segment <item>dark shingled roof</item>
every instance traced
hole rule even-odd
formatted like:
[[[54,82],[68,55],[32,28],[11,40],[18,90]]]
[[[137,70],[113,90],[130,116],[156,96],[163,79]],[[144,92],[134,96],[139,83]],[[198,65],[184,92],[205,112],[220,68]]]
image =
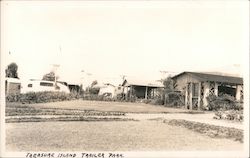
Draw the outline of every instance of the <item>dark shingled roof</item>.
[[[239,77],[228,76],[218,75],[202,73],[194,72],[183,72],[171,78],[175,79],[180,76],[184,74],[187,74],[196,78],[199,80],[204,81],[210,81],[226,83],[239,84],[243,84],[243,78]]]

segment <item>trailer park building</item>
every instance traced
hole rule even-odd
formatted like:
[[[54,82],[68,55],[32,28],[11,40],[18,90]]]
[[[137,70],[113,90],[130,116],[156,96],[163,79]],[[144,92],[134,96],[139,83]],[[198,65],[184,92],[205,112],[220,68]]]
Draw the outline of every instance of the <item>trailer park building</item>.
[[[21,83],[20,79],[16,78],[5,78],[5,93],[8,94],[17,94],[21,93]]]
[[[202,107],[206,108],[208,104],[208,102],[206,98],[210,95],[214,95],[218,96],[218,94],[225,93],[223,94],[228,94],[235,97],[237,101],[243,101],[243,78],[239,77],[228,76],[209,74],[205,73],[191,72],[184,72],[172,77],[176,84],[176,89],[185,95],[185,107],[190,110],[195,109],[200,109],[202,105]]]
[[[162,83],[160,82],[152,81],[134,80],[125,79],[122,84],[122,85],[124,88],[124,89],[126,96],[127,99],[132,97],[133,96],[134,96],[139,99],[148,99],[153,98],[157,95],[159,94],[159,89],[163,89],[164,87]]]

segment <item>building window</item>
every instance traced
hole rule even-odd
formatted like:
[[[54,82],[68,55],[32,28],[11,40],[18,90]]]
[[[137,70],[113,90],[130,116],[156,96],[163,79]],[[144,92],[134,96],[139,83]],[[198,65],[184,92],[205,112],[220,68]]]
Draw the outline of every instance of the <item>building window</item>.
[[[53,87],[53,83],[41,82],[40,81],[40,86],[46,86]]]
[[[198,83],[193,83],[192,91],[193,95],[193,97],[198,97],[199,85]]]
[[[33,85],[32,84],[28,84],[28,87],[32,87]]]

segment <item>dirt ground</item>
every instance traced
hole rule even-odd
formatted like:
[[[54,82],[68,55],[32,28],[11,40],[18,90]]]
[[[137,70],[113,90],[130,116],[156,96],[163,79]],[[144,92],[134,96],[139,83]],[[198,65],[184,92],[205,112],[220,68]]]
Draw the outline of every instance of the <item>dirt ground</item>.
[[[160,106],[156,106],[140,103],[99,102],[95,101],[88,101],[76,100],[74,101],[58,102],[42,104],[26,104],[21,106],[32,107],[35,114],[42,109],[46,109],[48,113],[36,115],[35,117],[47,118],[54,117],[62,117],[71,111],[70,116],[68,114],[67,117],[76,117],[81,113],[74,113],[77,111],[87,110],[91,112],[92,117],[98,118],[99,121],[62,121],[42,122],[44,121],[34,122],[6,123],[6,147],[7,151],[81,151],[85,150],[92,151],[144,151],[189,150],[239,150],[243,149],[243,143],[229,139],[219,138],[212,138],[202,134],[193,131],[183,127],[171,126],[163,122],[164,119],[185,119],[193,121],[202,120],[206,122],[211,119],[213,113],[190,113],[185,109],[168,108]],[[100,117],[111,118],[132,118],[131,120],[121,121],[101,121]],[[15,116],[6,117],[14,119],[25,117],[32,117],[25,113],[26,116],[18,115],[19,109]],[[228,122],[218,124],[232,124],[239,129],[242,124]],[[60,115],[55,116],[51,115],[51,109],[56,110]],[[19,105],[7,105],[9,110],[13,106],[15,110]],[[106,115],[99,116],[100,112]],[[91,117],[89,114],[85,117]],[[63,110],[61,114],[59,110]]]

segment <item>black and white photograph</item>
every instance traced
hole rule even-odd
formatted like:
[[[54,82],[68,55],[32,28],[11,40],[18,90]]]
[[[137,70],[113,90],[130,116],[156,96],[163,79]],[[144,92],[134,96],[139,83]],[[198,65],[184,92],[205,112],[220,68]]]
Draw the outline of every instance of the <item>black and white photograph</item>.
[[[111,1],[101,0],[88,1],[84,0],[73,1],[65,0],[40,1],[36,0],[32,1],[2,0],[1,5],[1,99],[1,157],[40,158],[121,158],[210,157],[230,157],[245,158],[249,157],[249,17],[249,1],[223,0],[138,0],[134,1],[130,0]]]

